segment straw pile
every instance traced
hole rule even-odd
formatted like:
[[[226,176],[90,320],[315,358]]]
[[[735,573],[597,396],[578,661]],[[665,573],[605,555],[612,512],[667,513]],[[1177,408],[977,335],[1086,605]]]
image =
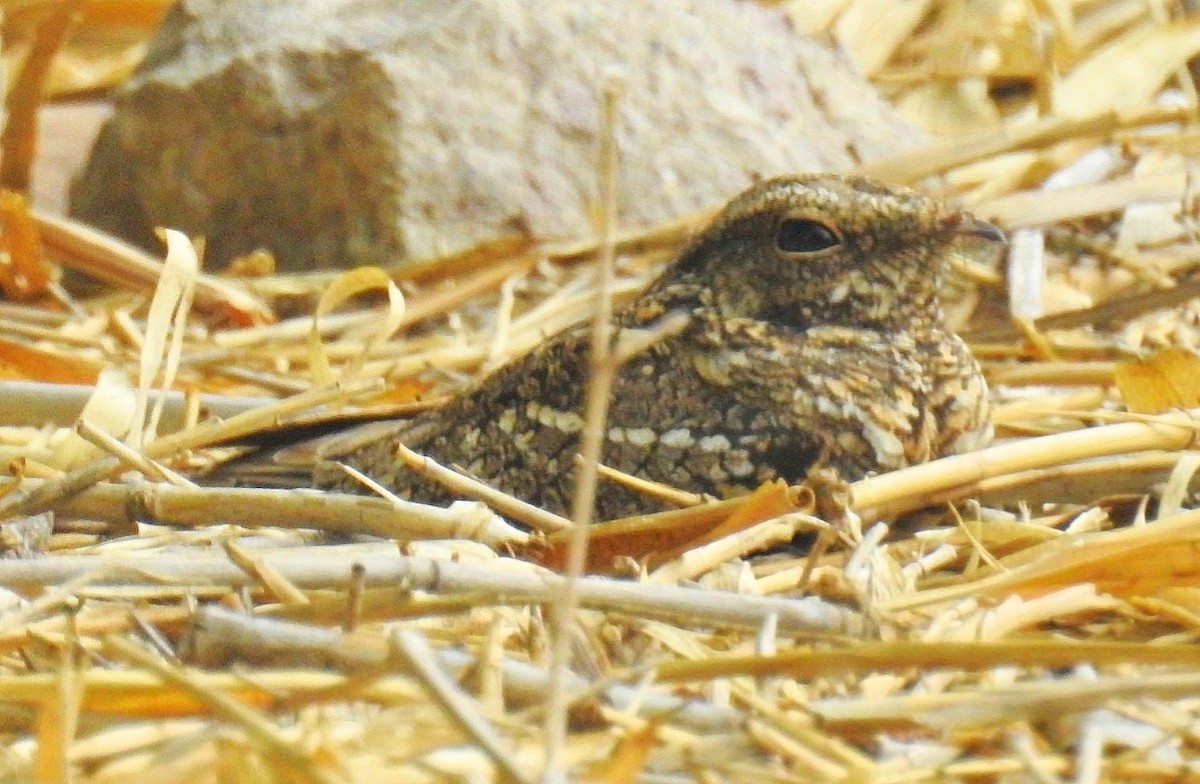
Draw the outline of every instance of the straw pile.
[[[1199,778],[1200,511],[1192,510],[1199,391],[1195,91],[1189,60],[1200,48],[1200,21],[1170,4],[1128,0],[1045,2],[785,2],[801,30],[837,37],[889,99],[939,135],[925,149],[868,166],[869,174],[938,190],[1012,232],[1007,275],[965,265],[955,313],[994,385],[998,442],[990,449],[856,482],[817,514],[805,490],[768,486],[749,497],[595,531],[589,575],[569,584],[551,570],[564,556],[559,533],[534,538],[471,501],[444,510],[308,492],[199,488],[186,477],[230,456],[232,441],[279,425],[356,412],[404,412],[494,367],[586,313],[595,296],[594,241],[568,246],[497,245],[399,270],[301,278],[252,274],[258,259],[243,260],[241,278],[197,275],[194,244],[168,232],[166,265],[108,246],[79,227],[4,204],[8,296],[57,290],[38,271],[37,237],[64,264],[125,283],[96,298],[0,306],[0,360],[9,378],[97,385],[80,427],[30,427],[64,417],[44,390],[4,385],[2,448],[15,476],[4,483],[0,609],[2,781],[535,781],[546,763],[580,781],[1149,781]],[[616,299],[637,290],[703,215],[617,240]],[[155,401],[138,377],[186,391],[161,413],[163,436],[121,442],[109,435],[122,422],[155,421]],[[819,545],[806,555],[754,555],[768,545],[816,530]],[[567,592],[580,607],[564,625],[551,623]],[[560,638],[566,670],[548,667]]]

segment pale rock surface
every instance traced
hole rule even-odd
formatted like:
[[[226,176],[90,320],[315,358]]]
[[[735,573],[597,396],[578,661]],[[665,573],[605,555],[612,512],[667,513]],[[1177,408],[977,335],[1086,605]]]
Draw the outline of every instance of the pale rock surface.
[[[170,226],[207,237],[210,264],[262,246],[273,250],[284,270],[387,263],[457,250],[485,240],[524,232],[540,238],[584,238],[593,232],[600,83],[614,69],[620,74],[620,213],[623,226],[647,225],[721,203],[755,178],[786,172],[851,169],[859,162],[904,149],[919,139],[853,70],[845,56],[799,35],[779,12],[742,0],[608,0],[601,2],[494,0],[267,0],[181,0],[163,25],[142,68],[115,96],[115,114],[104,128],[70,199],[73,214],[131,240],[154,248],[153,226]]]

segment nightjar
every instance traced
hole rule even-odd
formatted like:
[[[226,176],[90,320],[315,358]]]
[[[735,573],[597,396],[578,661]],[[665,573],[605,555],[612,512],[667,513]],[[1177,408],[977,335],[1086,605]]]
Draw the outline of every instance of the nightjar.
[[[991,437],[987,386],[964,341],[946,327],[937,295],[953,253],[1004,242],[999,229],[915,191],[859,177],[820,174],[782,177],[760,182],[738,196],[688,244],[647,291],[613,315],[616,331],[642,330],[684,313],[684,326],[631,358],[616,373],[602,462],[639,477],[721,497],[747,492],[766,480],[802,481],[814,467],[831,467],[848,480],[983,446]],[[449,500],[444,490],[411,472],[394,457],[396,440],[445,464],[455,463],[491,485],[561,514],[569,508],[587,378],[589,335],[586,324],[561,333],[467,389],[445,406],[404,422],[384,437],[340,457],[406,497],[433,502]],[[657,502],[607,481],[599,489],[596,514],[599,520],[656,510]],[[317,485],[355,491],[358,486],[330,462],[316,468]]]

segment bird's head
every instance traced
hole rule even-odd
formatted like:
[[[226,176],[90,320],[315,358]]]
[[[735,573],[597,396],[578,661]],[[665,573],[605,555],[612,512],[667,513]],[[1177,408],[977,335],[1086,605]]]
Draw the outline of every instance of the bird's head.
[[[794,327],[829,324],[875,328],[908,328],[941,321],[938,290],[952,255],[971,247],[1003,244],[1004,237],[997,228],[912,189],[884,184],[864,177],[821,174],[782,177],[758,183],[731,201],[705,231],[698,235],[665,272],[656,289],[665,294],[673,288],[695,292],[724,318],[746,317]]]

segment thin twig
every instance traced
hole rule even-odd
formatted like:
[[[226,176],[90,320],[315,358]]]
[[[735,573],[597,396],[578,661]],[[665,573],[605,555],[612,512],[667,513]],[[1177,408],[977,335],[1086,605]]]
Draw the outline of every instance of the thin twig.
[[[153,672],[165,681],[181,688],[207,705],[219,715],[243,728],[249,736],[287,767],[288,772],[299,780],[316,784],[341,784],[341,780],[320,767],[316,758],[305,751],[301,745],[283,738],[274,722],[261,713],[210,687],[180,668],[171,666],[137,644],[120,637],[110,636],[105,639],[105,648],[107,653],[138,665]]]
[[[396,444],[396,455],[409,469],[446,487],[453,495],[476,499],[483,502],[500,513],[543,533],[550,533],[571,528],[571,521],[499,490],[463,473],[441,465],[429,457],[419,454],[402,444]],[[343,470],[360,481],[366,478],[350,467],[343,465]]]
[[[568,665],[572,627],[579,602],[578,579],[585,567],[589,534],[588,526],[593,520],[604,431],[616,365],[610,358],[613,331],[611,321],[616,205],[618,94],[615,79],[609,78],[601,93],[602,120],[599,164],[600,250],[597,261],[598,291],[592,326],[588,368],[589,372],[579,452],[582,461],[577,465],[570,517],[575,526],[569,534],[563,591],[554,603],[552,616],[551,681],[547,698],[544,782],[567,781],[564,756],[567,731],[567,694],[565,681]]]
[[[146,457],[109,434],[98,429],[83,419],[76,421],[75,432],[91,444],[117,458],[125,465],[148,476],[157,480],[167,481],[178,487],[197,487],[194,483],[169,468]]]
[[[390,637],[395,652],[400,655],[413,673],[421,681],[427,692],[451,718],[483,751],[497,767],[504,780],[518,784],[532,784],[533,780],[517,768],[511,751],[505,748],[505,742],[483,715],[474,700],[464,693],[439,665],[431,648],[423,636],[412,630],[398,629]]]
[[[377,379],[315,389],[261,408],[242,413],[222,422],[207,422],[190,429],[158,438],[144,447],[143,454],[150,459],[167,458],[181,451],[198,448],[216,442],[255,432],[286,417],[319,405],[381,387],[381,381]],[[123,464],[117,457],[105,456],[55,479],[26,488],[20,488],[0,499],[0,520],[39,513],[51,508],[57,503],[117,473]]]
[[[371,535],[403,542],[425,539],[464,539],[482,542],[494,548],[527,544],[531,536],[504,522],[482,504],[461,501],[446,508],[397,499],[385,499],[299,488],[290,489],[198,487],[185,488],[162,484],[143,483],[138,485],[102,482],[53,504],[60,516],[119,523],[143,522],[178,527],[204,527],[220,520],[236,521],[239,526],[254,528],[311,529],[346,535]],[[23,479],[23,485],[34,492],[48,480]]]
[[[363,564],[367,587],[406,585],[412,589],[443,595],[467,594],[486,595],[503,604],[540,604],[553,602],[563,589],[561,577],[514,559],[498,558],[483,564],[401,556],[391,542],[368,545],[309,545],[265,551],[259,555],[299,589],[345,588],[355,563]],[[768,614],[778,615],[780,633],[827,633],[856,636],[864,634],[866,625],[859,613],[815,597],[793,598],[755,596],[715,590],[698,590],[678,586],[641,584],[604,577],[585,577],[578,580],[581,605],[588,608],[676,622],[693,626],[756,629]],[[52,558],[0,561],[0,583],[16,591],[55,585],[87,575],[102,574],[104,585],[143,585],[149,577],[182,585],[237,587],[252,585],[253,580],[220,553],[204,552],[179,555],[60,555]]]

